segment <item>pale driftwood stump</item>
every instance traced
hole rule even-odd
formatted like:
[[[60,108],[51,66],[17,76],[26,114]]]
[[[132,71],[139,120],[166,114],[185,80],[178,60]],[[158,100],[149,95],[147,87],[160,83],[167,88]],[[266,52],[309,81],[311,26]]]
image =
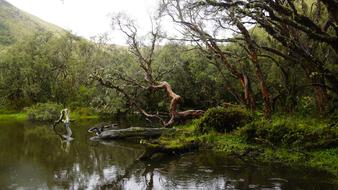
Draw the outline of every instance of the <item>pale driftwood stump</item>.
[[[71,123],[70,117],[70,113],[69,109],[66,108],[66,109],[61,110],[59,119],[58,120],[54,122],[53,128],[56,133],[60,136],[68,140],[71,140],[72,139],[71,135],[72,137],[72,132],[70,128],[70,121]],[[59,134],[55,129],[56,126],[60,123],[62,123],[60,122],[64,123],[64,127],[66,128],[67,132],[67,134],[65,135]]]

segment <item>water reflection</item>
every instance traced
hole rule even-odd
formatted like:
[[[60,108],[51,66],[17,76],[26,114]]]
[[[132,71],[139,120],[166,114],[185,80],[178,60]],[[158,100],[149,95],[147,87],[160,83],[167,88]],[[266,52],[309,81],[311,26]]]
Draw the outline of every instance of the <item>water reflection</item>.
[[[64,152],[69,153],[71,141],[73,140],[62,139],[64,138],[59,138],[60,140],[61,148]]]
[[[98,121],[87,121],[82,123],[76,122],[72,126],[74,141],[66,141],[54,133],[48,125],[27,123],[4,122],[0,123],[0,189],[133,189],[254,189],[337,189],[337,187],[328,183],[328,175],[307,170],[293,170],[289,168],[254,166],[235,159],[228,159],[219,154],[210,152],[203,152],[188,154],[178,158],[173,157],[159,160],[149,163],[136,161],[144,149],[137,143],[132,141],[109,141],[92,142],[88,140],[91,136],[86,131]]]

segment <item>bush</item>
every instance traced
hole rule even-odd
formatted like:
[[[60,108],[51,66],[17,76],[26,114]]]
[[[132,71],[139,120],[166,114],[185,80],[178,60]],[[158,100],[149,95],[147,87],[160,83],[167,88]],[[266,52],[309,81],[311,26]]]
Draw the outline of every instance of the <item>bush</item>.
[[[264,121],[266,120],[256,121],[248,124],[244,127],[240,129],[240,134],[245,138],[247,142],[267,142],[276,146],[291,148],[311,149],[320,148],[326,148],[337,147],[338,143],[338,128],[327,124],[319,123],[314,123],[307,121],[299,121],[292,118],[285,118],[283,119],[277,119],[272,122]]]
[[[63,107],[64,106],[55,103],[51,103],[49,102],[47,103],[39,103],[30,107],[25,109],[26,113],[27,111],[28,118],[29,120],[34,121],[50,121],[57,120]]]
[[[315,109],[316,111],[315,99],[313,97],[307,96],[302,96],[304,97],[300,97],[299,102],[297,105],[297,111],[298,113],[303,115],[305,116],[309,114],[310,113],[314,113]]]
[[[73,111],[76,113],[81,116],[91,116],[97,114],[96,110],[94,108],[84,107],[81,107],[77,108]]]
[[[251,116],[250,112],[246,109],[242,107],[238,106],[231,106],[226,108],[224,107],[217,107],[209,109],[206,112],[197,122],[197,128],[201,133],[205,133],[213,130],[219,132],[230,132],[239,127],[241,127],[251,120]]]

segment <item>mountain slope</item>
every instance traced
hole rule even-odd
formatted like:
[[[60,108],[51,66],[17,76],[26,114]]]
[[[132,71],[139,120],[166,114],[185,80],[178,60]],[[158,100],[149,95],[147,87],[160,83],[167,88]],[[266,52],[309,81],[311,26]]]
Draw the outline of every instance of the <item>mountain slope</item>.
[[[26,36],[31,35],[38,31],[47,31],[55,33],[59,33],[62,34],[67,32],[65,30],[57,26],[44,21],[35,16],[34,16],[19,9],[4,0],[0,0],[0,46],[4,46],[9,45],[20,39],[24,38]]]

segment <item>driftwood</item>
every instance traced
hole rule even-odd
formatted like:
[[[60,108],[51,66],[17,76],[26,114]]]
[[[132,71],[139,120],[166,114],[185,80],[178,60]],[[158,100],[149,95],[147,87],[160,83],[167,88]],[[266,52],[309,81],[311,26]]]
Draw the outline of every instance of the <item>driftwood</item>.
[[[102,132],[113,129],[115,129],[119,126],[116,124],[109,124],[101,123],[89,129],[88,132],[95,132],[97,136],[98,135],[99,136]]]
[[[129,127],[131,128],[122,129],[106,130],[102,132],[91,138],[91,140],[95,140],[106,139],[106,140],[113,139],[120,139],[132,137],[156,137],[168,132],[174,131],[176,129],[160,128],[151,128],[133,127]]]
[[[70,112],[68,108],[61,110],[59,119],[54,122],[52,126],[53,129],[56,134],[62,138],[63,138],[68,141],[70,141],[74,139],[70,136],[72,136],[72,132],[70,128],[70,122],[72,122],[75,120],[71,120],[70,117]],[[62,134],[57,131],[56,128],[59,123],[64,123],[64,127],[65,127],[67,131],[67,135]]]

